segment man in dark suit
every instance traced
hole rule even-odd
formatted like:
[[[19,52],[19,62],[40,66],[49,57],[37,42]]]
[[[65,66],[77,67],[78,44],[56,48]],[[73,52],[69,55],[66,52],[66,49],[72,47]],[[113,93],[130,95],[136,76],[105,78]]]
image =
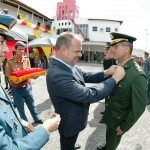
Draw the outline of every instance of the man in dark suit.
[[[97,147],[98,150],[116,150],[116,149],[120,142],[122,135],[130,129],[136,122],[140,117],[144,111],[146,106],[147,96],[147,82],[146,77],[141,67],[135,62],[134,61],[131,54],[133,49],[133,42],[137,39],[133,37],[128,35],[112,32],[114,33],[110,33],[110,34],[112,41],[112,45],[113,47],[112,52],[114,56],[114,59],[118,61],[120,66],[124,67],[126,73],[124,78],[120,81],[112,92],[109,96],[106,107],[104,115],[102,119],[103,122],[107,125],[106,138],[106,144],[104,147],[102,146]]]
[[[35,129],[34,129],[32,125],[26,121],[18,118],[18,117],[12,105],[12,102],[10,98],[3,88],[0,83],[0,150],[39,150],[46,144],[49,139],[49,133],[53,132],[53,131],[57,130],[60,121],[60,117],[59,115],[54,113],[55,114],[50,115],[44,123],[39,128]],[[13,40],[13,36],[12,38],[8,33],[9,29],[10,29],[14,26],[17,21],[13,16],[6,15],[2,14],[0,14],[0,68],[2,65],[3,59],[5,58],[5,54],[8,50],[8,48],[6,44],[6,40]]]
[[[58,38],[56,42],[56,57],[53,57],[50,62],[48,71],[47,76],[47,88],[56,112],[60,114],[62,122],[61,120],[59,129],[61,146],[61,150],[72,150],[76,148],[75,143],[80,132],[86,127],[87,123],[89,107],[89,104],[101,100],[110,94],[110,92],[114,89],[116,85],[123,77],[125,73],[123,68],[119,66],[120,67],[113,66],[109,69],[104,72],[99,72],[95,73],[89,72],[85,72],[80,69],[76,66],[78,58],[82,56],[81,52],[82,50],[82,42],[77,36],[70,32],[66,32],[61,34]],[[89,88],[85,87],[85,82],[90,83],[98,83],[98,84]],[[113,74],[112,77],[104,81],[104,75],[110,75]]]

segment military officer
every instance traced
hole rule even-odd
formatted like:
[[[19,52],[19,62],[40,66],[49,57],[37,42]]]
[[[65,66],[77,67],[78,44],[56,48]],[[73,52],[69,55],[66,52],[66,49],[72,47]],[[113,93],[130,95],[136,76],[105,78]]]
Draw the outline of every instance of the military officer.
[[[104,147],[102,146],[97,147],[98,150],[115,150],[119,144],[121,139],[122,135],[130,129],[136,122],[145,110],[147,98],[147,82],[146,77],[143,71],[139,65],[135,62],[134,61],[131,55],[133,48],[133,42],[137,39],[133,37],[128,35],[112,32],[114,33],[110,33],[110,34],[112,41],[112,45],[113,47],[112,52],[114,56],[114,59],[118,61],[120,66],[123,66],[126,72],[125,76],[119,83],[116,87],[114,91],[109,96],[105,112],[103,117],[102,120],[107,126],[106,137],[106,144]]]
[[[103,66],[104,70],[105,70],[112,66],[112,65],[116,65],[117,63],[115,59],[114,60],[112,52],[111,48],[112,50],[111,42],[106,42],[106,44],[104,48],[104,55]]]
[[[51,114],[43,124],[39,128],[35,129],[34,129],[32,125],[26,121],[22,120],[19,119],[16,114],[14,109],[13,109],[11,101],[8,95],[0,84],[0,142],[0,150],[11,150],[9,149],[16,150],[37,150],[41,149],[48,140],[49,138],[49,133],[55,131],[58,127],[60,120],[60,116],[57,114]],[[17,20],[12,16],[7,15],[3,14],[0,14],[0,67],[2,66],[2,62],[5,57],[4,58],[4,53],[8,51],[7,45],[6,44],[6,40],[13,40],[13,37],[9,36],[8,33],[9,29],[10,29],[16,24]]]

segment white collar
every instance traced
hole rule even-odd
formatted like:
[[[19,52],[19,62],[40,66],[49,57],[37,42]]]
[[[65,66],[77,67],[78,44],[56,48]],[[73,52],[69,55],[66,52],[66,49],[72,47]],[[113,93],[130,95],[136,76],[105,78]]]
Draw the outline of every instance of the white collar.
[[[75,66],[70,66],[70,65],[66,63],[62,60],[54,56],[52,56],[52,58],[58,60],[59,61],[71,69],[74,74],[76,69]]]

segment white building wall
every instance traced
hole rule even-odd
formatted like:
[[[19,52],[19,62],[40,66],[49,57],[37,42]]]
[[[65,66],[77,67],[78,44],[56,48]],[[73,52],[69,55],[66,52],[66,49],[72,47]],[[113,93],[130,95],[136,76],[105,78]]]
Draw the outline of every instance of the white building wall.
[[[30,14],[24,11],[20,10],[19,9],[19,13],[18,10],[18,8],[5,4],[1,2],[0,3],[0,11],[3,9],[8,9],[8,14],[11,15],[15,16],[17,19],[17,11],[18,13],[19,14],[20,12],[24,19],[27,15],[28,17],[28,19],[24,20],[31,23],[37,25],[37,22],[40,22],[42,26],[43,22],[43,20],[42,19],[35,16],[34,16],[32,21],[32,14]]]
[[[111,41],[109,35],[110,32],[114,32],[115,32],[115,28],[117,28],[119,33],[120,29],[120,22],[118,21],[108,20],[94,19],[96,20],[92,19],[93,20],[89,19],[89,20],[86,18],[76,18],[75,20],[76,24],[88,24],[89,26],[89,41],[103,41],[101,42]],[[112,30],[109,32],[106,32],[106,27],[110,27],[111,29]],[[97,27],[97,31],[93,31],[93,27]],[[100,30],[103,29],[103,31]]]
[[[11,15],[17,18],[17,11],[18,13],[19,14],[20,12],[24,19],[27,15],[28,17],[25,21],[29,22],[35,25],[37,25],[37,22],[40,22],[42,27],[43,23],[43,20],[41,18],[34,16],[32,18],[32,14],[30,14],[24,11],[20,10],[19,9],[19,13],[18,10],[18,8],[5,4],[1,2],[0,3],[0,11],[2,11],[4,9],[8,9],[8,15]],[[34,29],[32,27],[24,26],[26,25],[16,24],[15,26],[26,34],[31,37],[36,38],[34,33]],[[41,37],[48,37],[51,35],[45,32],[42,32],[41,35]],[[37,31],[40,32],[42,31]]]
[[[101,42],[111,41],[110,38],[109,33],[111,32],[115,32],[115,28],[118,28],[118,33],[120,30],[120,22],[109,21],[95,20],[90,20],[88,21],[89,27],[89,40],[92,41],[103,41]],[[110,27],[111,31],[110,32],[106,32],[106,27]],[[93,31],[93,27],[97,27],[97,31]],[[102,30],[103,28],[103,32]]]
[[[97,41],[106,42],[111,41],[110,38],[109,33],[111,32],[115,32],[115,28],[119,29],[118,30],[117,32],[121,31],[120,30],[120,23],[119,21],[107,20],[96,19],[94,20],[95,19],[90,20],[89,18],[89,20],[86,18],[77,18],[76,17],[75,22],[77,25],[82,24],[88,24],[89,40],[90,41]],[[53,28],[54,26],[57,32],[57,28],[58,29],[67,28],[65,29],[71,28],[74,33],[74,25],[71,20],[59,20],[57,21],[55,17],[55,22],[54,20],[52,24]],[[110,27],[111,31],[110,32],[106,32],[106,27]],[[97,31],[93,31],[93,27],[97,27]],[[56,34],[56,31],[54,35],[51,36],[58,37],[57,33]],[[82,38],[81,34],[78,34],[78,36]],[[71,24],[70,25],[67,23],[71,22]],[[100,30],[103,29],[103,31]]]

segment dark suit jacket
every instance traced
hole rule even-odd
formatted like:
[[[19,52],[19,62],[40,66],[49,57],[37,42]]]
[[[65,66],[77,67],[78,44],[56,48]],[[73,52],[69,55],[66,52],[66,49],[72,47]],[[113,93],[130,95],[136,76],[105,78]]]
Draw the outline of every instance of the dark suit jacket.
[[[91,72],[84,72],[80,70],[80,69],[76,67],[77,72],[77,76],[73,74],[70,68],[61,62],[53,58],[52,58],[49,65],[50,65],[48,70],[47,77],[47,85],[48,91],[55,109],[56,113],[59,113],[61,117],[61,121],[59,129],[60,133],[67,137],[69,137],[77,134],[86,127],[87,123],[87,119],[89,107],[89,104],[101,100],[110,94],[110,93],[114,88],[116,84],[115,79],[111,78],[105,81],[104,80],[104,73],[102,72],[93,73]],[[96,85],[89,88],[88,89],[85,85],[85,81],[87,83],[99,83],[99,84]],[[100,83],[102,80],[103,81],[105,82]]]

